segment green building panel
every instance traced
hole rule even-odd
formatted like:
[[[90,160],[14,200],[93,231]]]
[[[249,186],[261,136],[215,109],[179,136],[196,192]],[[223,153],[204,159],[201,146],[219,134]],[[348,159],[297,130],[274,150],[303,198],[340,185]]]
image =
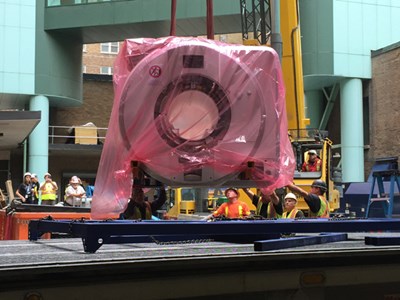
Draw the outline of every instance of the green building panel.
[[[371,0],[354,0],[350,1],[336,0],[300,0],[300,14],[302,37],[303,67],[306,86],[314,87],[318,86],[322,87],[331,79],[348,77],[353,78],[371,78],[371,64],[370,51],[384,47],[400,40],[400,31],[395,29],[400,27],[400,0],[385,0],[381,1]]]

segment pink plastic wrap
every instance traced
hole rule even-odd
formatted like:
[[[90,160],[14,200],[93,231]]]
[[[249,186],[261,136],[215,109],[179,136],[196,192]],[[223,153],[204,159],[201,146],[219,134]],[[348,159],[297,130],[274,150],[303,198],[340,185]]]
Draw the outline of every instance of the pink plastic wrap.
[[[237,175],[253,164],[250,175],[266,194],[289,183],[293,177],[295,162],[291,145],[288,138],[284,88],[279,59],[275,51],[268,47],[233,45],[197,38],[168,37],[159,39],[142,39],[126,40],[116,60],[114,68],[114,80],[115,98],[107,135],[97,175],[92,206],[92,217],[96,219],[114,217],[124,210],[131,193],[132,182],[131,161],[137,161],[143,170],[152,177],[171,186],[220,186],[230,180],[237,180]]]

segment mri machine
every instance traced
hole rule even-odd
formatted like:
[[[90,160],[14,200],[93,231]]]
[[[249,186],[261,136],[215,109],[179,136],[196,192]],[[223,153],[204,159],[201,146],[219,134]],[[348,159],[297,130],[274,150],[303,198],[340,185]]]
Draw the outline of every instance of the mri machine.
[[[126,40],[115,63],[114,72],[115,101],[97,177],[94,197],[103,202],[118,198],[124,203],[129,197],[132,180],[132,162],[149,177],[171,186],[220,186],[232,182],[245,186],[259,185],[273,189],[284,185],[292,178],[294,169],[294,158],[288,137],[283,80],[278,56],[271,48],[224,44],[219,42],[196,38],[167,37],[160,39],[142,39]]]

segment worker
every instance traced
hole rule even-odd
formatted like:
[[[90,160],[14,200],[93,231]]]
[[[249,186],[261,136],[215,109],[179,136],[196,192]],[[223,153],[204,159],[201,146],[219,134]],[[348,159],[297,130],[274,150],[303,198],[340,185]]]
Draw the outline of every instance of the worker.
[[[41,195],[42,195],[41,202],[42,205],[54,205],[56,204],[57,194],[58,187],[55,181],[52,180],[52,177],[50,173],[45,173],[44,178],[45,181],[40,185]]]
[[[134,219],[151,220],[153,216],[156,212],[165,203],[166,199],[166,194],[164,186],[161,186],[157,197],[154,201],[150,202],[147,197],[145,197],[143,189],[140,187],[134,187],[132,192],[132,196],[129,200],[128,205],[126,209],[120,216],[121,219]]]
[[[329,214],[330,210],[329,203],[323,194],[327,191],[327,186],[325,182],[321,180],[315,180],[311,186],[311,190],[312,191],[308,192],[297,186],[292,183],[287,186],[291,192],[298,194],[304,198],[310,210],[310,217],[323,218],[329,218]]]
[[[243,202],[238,199],[240,194],[238,190],[234,188],[229,188],[225,190],[225,195],[228,200],[228,202],[223,203],[213,214],[207,217],[207,219],[214,217],[218,217],[222,216],[233,219],[238,218],[242,218],[246,217],[250,215],[250,211],[246,203]]]
[[[32,173],[26,172],[23,177],[23,182],[21,183],[16,191],[16,195],[20,200],[20,201],[24,203],[31,204],[33,203],[32,196],[31,174]]]
[[[304,218],[304,213],[296,207],[297,203],[297,199],[296,195],[292,193],[287,193],[284,199],[284,207],[285,211],[282,216],[282,218],[289,219],[300,218]]]
[[[320,158],[318,156],[316,150],[309,150],[308,153],[308,160],[302,164],[302,171],[305,172],[320,172],[321,170],[321,166],[322,162]]]
[[[79,207],[82,206],[82,200],[86,197],[86,193],[84,189],[81,184],[82,184],[80,178],[76,176],[72,176],[68,185],[65,190],[65,198],[64,205],[67,206]]]
[[[32,174],[31,178],[32,194],[33,204],[39,204],[39,193],[40,185],[37,174],[33,173]]]
[[[254,193],[248,188],[244,188],[243,190],[252,201],[253,205],[256,206],[256,214],[265,218],[281,218],[283,213],[283,207],[282,203],[279,198],[275,192],[269,195],[263,195],[259,196]]]

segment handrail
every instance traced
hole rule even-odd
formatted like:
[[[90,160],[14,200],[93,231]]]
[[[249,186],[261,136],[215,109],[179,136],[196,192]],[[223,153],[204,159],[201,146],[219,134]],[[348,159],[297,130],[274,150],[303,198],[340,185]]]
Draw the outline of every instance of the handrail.
[[[97,139],[100,143],[104,143],[106,135],[108,128],[96,127],[85,126],[79,125],[74,126],[49,126],[49,144],[62,144],[75,143],[68,140],[71,139],[75,139],[96,138],[95,136],[91,135],[81,135],[83,134],[77,135],[71,130],[77,128],[94,129],[98,130],[97,131]]]

